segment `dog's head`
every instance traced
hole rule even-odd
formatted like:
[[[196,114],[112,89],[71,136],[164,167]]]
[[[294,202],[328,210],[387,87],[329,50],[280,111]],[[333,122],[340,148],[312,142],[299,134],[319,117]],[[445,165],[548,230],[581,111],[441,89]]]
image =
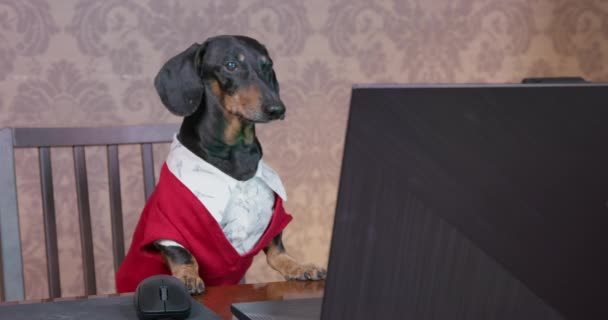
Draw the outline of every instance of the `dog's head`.
[[[285,107],[279,96],[279,87],[270,57],[265,47],[254,39],[243,36],[220,36],[207,39],[203,44],[194,44],[184,51],[167,61],[155,78],[155,87],[164,105],[173,113],[180,116],[188,116],[194,113],[202,104],[206,93],[214,96],[227,114],[235,115],[243,121],[252,122],[266,122],[284,117]]]

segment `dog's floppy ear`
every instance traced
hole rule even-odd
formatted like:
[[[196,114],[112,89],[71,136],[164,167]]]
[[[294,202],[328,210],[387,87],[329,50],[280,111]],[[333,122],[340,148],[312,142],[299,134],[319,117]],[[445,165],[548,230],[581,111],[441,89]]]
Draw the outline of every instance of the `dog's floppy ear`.
[[[163,104],[174,114],[180,116],[187,116],[193,114],[197,109],[202,101],[204,93],[204,88],[200,72],[199,72],[206,46],[206,42],[202,45],[195,43],[183,52],[177,55],[166,62],[155,77],[154,84]]]

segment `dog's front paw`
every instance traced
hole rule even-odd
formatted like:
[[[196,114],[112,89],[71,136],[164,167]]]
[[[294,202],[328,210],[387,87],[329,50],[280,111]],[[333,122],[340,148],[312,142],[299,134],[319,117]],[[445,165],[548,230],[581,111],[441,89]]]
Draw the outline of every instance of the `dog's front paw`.
[[[205,286],[203,280],[199,277],[198,272],[194,272],[194,271],[186,268],[182,268],[184,269],[176,270],[173,274],[173,276],[181,280],[186,286],[190,294],[197,295],[203,293],[205,290]]]
[[[205,286],[201,278],[198,275],[194,276],[186,275],[180,278],[185,284],[187,288],[191,294],[196,295],[203,293],[205,290]]]
[[[285,272],[283,275],[286,280],[321,280],[325,279],[327,274],[326,270],[313,264],[308,264],[304,265],[296,265]]]

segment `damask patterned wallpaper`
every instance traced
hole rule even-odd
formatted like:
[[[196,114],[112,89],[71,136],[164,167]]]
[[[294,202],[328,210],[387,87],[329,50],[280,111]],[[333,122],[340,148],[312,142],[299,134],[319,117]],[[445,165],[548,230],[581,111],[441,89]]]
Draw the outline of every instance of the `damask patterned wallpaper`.
[[[579,75],[597,81],[608,79],[608,2],[601,0],[318,0],[300,1],[266,0],[239,1],[233,0],[0,0],[0,126],[92,126],[153,123],[176,123],[181,121],[162,107],[152,85],[152,79],[164,61],[193,43],[218,34],[243,34],[255,37],[268,46],[274,60],[283,98],[288,107],[286,120],[258,127],[266,159],[282,176],[289,195],[286,207],[295,217],[284,236],[288,251],[300,259],[326,265],[330,238],[351,84],[356,83],[518,82],[522,77]],[[28,299],[47,296],[45,261],[36,151],[19,150],[17,163],[21,230]],[[70,149],[53,152],[62,286],[64,296],[80,295],[83,291],[73,172]],[[114,291],[105,154],[103,149],[89,148],[87,152],[94,230],[97,281],[100,294]],[[122,148],[121,152],[124,217],[128,246],[143,203],[140,162],[138,149]],[[262,253],[246,277],[249,282],[281,280],[266,264]],[[155,148],[157,169],[164,159],[167,146]]]

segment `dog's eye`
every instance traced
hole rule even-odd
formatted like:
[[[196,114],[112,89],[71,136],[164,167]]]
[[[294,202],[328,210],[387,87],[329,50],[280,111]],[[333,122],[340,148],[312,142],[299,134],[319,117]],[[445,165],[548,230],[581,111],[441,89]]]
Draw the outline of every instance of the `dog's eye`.
[[[234,61],[229,61],[225,63],[225,67],[227,70],[232,71],[236,70],[238,66],[236,62]]]

